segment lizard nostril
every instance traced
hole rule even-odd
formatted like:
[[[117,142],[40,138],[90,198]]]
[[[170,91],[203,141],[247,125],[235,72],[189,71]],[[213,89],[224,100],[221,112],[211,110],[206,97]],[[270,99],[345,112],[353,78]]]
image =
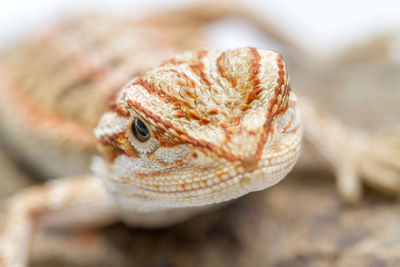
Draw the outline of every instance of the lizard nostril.
[[[257,158],[253,156],[245,158],[242,162],[243,166],[246,170],[252,170],[256,168],[258,164],[258,162],[259,162]]]

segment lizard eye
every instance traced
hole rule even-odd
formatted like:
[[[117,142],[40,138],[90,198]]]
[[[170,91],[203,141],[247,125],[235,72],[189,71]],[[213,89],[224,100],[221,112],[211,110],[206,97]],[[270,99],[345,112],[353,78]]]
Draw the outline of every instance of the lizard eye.
[[[132,124],[132,131],[134,135],[139,141],[143,142],[147,141],[150,137],[150,133],[148,129],[144,123],[139,119],[136,118]]]
[[[134,117],[131,123],[127,124],[126,127],[125,135],[129,140],[131,144],[138,153],[143,154],[148,154],[153,152],[160,147],[160,143],[156,137],[156,136],[152,134],[151,129],[143,120]]]

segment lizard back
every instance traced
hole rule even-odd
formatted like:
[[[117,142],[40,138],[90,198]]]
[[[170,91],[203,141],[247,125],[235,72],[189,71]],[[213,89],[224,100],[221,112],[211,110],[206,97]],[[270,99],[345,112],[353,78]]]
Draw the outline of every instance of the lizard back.
[[[170,35],[170,28],[149,21],[124,17],[116,17],[93,14],[87,14],[68,18],[27,42],[9,51],[2,56],[0,79],[2,84],[0,88],[0,115],[2,119],[2,131],[8,147],[11,150],[42,175],[46,177],[73,175],[87,172],[90,160],[96,149],[92,130],[113,94],[128,80],[162,61],[180,49],[191,48],[191,42],[199,35],[194,28],[189,31],[182,26],[180,34]],[[187,42],[183,37],[187,36]]]

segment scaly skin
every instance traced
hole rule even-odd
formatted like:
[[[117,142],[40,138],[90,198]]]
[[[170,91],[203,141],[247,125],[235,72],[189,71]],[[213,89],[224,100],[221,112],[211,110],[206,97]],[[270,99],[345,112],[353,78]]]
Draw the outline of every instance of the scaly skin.
[[[229,200],[252,191],[264,189],[282,179],[293,166],[299,150],[300,138],[299,117],[296,105],[296,99],[287,82],[286,70],[282,59],[278,54],[253,48],[245,48],[228,51],[201,51],[179,55],[161,66],[137,78],[118,94],[109,111],[104,114],[95,130],[95,134],[109,157],[108,161],[96,162],[95,169],[106,182],[107,187],[123,206],[150,210],[176,207],[199,206]],[[150,131],[151,137],[145,142],[139,142],[132,132],[131,125],[135,118],[141,119]]]

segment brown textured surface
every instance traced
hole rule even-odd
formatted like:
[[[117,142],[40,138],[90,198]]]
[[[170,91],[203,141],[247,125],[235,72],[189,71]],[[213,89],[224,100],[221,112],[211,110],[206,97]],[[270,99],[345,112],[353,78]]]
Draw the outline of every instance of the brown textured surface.
[[[336,195],[332,179],[321,179],[321,173],[304,171],[290,176],[283,182],[269,190],[250,195],[221,210],[195,218],[188,222],[175,227],[161,230],[146,230],[130,229],[122,225],[116,225],[101,231],[110,251],[118,251],[123,257],[115,266],[189,266],[195,263],[196,266],[365,266],[398,266],[400,262],[400,228],[400,207],[397,201],[382,198],[372,193],[356,208],[346,208],[341,205]],[[53,266],[62,262],[49,260],[36,262],[35,266]],[[105,267],[112,263],[102,261]],[[100,262],[94,262],[92,266],[97,266]]]

